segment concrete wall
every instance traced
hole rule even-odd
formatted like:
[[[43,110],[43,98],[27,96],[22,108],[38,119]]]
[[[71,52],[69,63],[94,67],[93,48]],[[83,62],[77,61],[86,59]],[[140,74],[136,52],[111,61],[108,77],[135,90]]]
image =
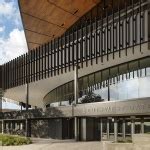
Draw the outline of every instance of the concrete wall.
[[[31,137],[45,138],[49,138],[49,121],[47,120],[32,120],[31,123],[30,128],[31,128],[30,132],[31,130]]]
[[[74,129],[73,124],[73,120],[65,118],[52,118],[54,119],[38,120],[31,120],[31,136],[34,137],[46,138],[59,139],[69,139],[73,138]]]
[[[111,52],[109,55],[109,62],[107,59],[107,55],[103,56],[103,62],[101,62],[101,58],[99,56],[98,60],[99,62],[100,63],[96,64],[96,59],[93,59],[93,65],[90,65],[90,62],[87,68],[86,66],[86,62],[83,63],[83,68],[79,69],[79,77],[81,77],[94,72],[110,67],[112,67],[116,65],[134,60],[146,57],[150,55],[150,51],[148,48],[148,43],[145,43],[141,45],[141,52],[140,50],[140,46],[135,46],[134,49],[134,53],[133,55],[132,48],[128,48],[127,50],[128,54],[126,57],[126,49],[121,50],[120,53],[121,57],[120,58],[118,50],[114,55],[115,59],[113,59],[113,55]],[[44,99],[45,95],[57,87],[66,83],[73,80],[74,78],[74,72],[72,68],[71,69],[69,72],[67,67],[67,73],[60,74],[52,77],[50,78],[45,79],[30,83],[29,86],[29,104],[31,104],[33,106],[37,106],[43,108],[44,106],[43,97]],[[24,85],[23,85],[16,87],[5,90],[4,97],[14,99],[18,101],[26,102],[26,92],[25,94],[26,86]]]
[[[49,120],[49,137],[55,139],[62,139],[62,119],[53,119]]]
[[[65,117],[67,118],[75,116],[80,117],[82,116],[87,117],[94,117],[99,116],[97,117],[109,116],[113,116],[140,115],[149,115],[150,113],[150,99],[149,97],[147,98],[143,98],[135,99],[120,101],[113,101],[99,102],[83,104],[79,104],[74,107],[70,106],[51,107],[45,111],[41,110],[43,109],[39,109],[24,111],[6,112],[1,115],[0,113],[0,119],[16,119],[35,118],[56,118]]]

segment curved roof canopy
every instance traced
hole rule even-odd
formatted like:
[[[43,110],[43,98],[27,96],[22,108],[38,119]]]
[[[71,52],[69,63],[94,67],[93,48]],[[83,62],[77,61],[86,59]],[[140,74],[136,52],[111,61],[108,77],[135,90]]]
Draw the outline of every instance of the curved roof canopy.
[[[70,27],[81,17],[87,12],[100,2],[102,0],[19,0],[19,4],[21,16],[22,16],[22,20],[24,27],[26,37],[29,49],[31,50],[41,45],[42,44],[47,42],[61,35]]]

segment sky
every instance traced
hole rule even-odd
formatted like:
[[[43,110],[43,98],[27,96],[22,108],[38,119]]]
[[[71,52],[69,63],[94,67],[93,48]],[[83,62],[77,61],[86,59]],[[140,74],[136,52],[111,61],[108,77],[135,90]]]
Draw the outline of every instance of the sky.
[[[24,33],[21,19],[18,4],[18,0],[0,0],[0,65],[1,65],[9,61],[18,56],[27,52],[27,46],[25,37]],[[3,108],[7,108],[16,109],[20,107],[15,104],[10,103],[8,102],[3,102],[2,106]]]
[[[1,65],[6,62],[11,60],[16,57],[27,52],[27,46],[25,37],[24,33],[21,19],[18,4],[18,0],[0,0],[0,65]]]

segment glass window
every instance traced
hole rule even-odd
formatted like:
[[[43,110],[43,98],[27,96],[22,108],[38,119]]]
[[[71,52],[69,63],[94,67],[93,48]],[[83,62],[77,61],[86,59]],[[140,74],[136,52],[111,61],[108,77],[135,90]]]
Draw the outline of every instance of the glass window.
[[[118,85],[117,84],[114,84],[110,85],[110,100],[118,100]]]
[[[100,95],[103,100],[108,100],[108,87],[104,87],[106,88],[102,88],[94,91],[94,93]]]
[[[118,67],[114,67],[110,69],[110,77],[114,77],[118,75]]]
[[[150,118],[144,118],[144,133],[150,133]]]
[[[141,68],[150,67],[150,58],[147,58],[140,60],[140,66]]]
[[[127,64],[123,64],[119,66],[119,74],[125,74],[127,71]]]
[[[79,85],[79,90],[83,90],[83,78],[80,78],[78,82],[80,83],[78,83]]]
[[[149,76],[147,77],[137,79],[139,80],[139,97],[150,97],[150,91],[149,93],[150,89],[150,85],[149,87],[150,79],[150,77]]]
[[[146,76],[146,69],[144,68],[142,69],[141,70],[141,75],[139,76],[144,77]]]
[[[59,86],[57,89],[57,96],[59,102],[61,99],[61,88]]]
[[[101,81],[101,72],[96,72],[95,75],[95,81],[96,83],[100,83]]]
[[[135,120],[135,131],[136,135],[137,133],[141,133],[141,120]]]
[[[90,74],[92,75],[89,75],[89,86],[95,85],[94,84],[94,74]]]
[[[69,93],[73,93],[73,83],[75,82],[72,81],[68,83],[69,85]],[[79,85],[80,85],[80,84],[79,83]]]
[[[88,77],[86,76],[84,77],[83,78],[83,88],[86,89],[87,89],[88,85]]]
[[[55,89],[56,92],[55,101],[58,102],[58,88]]]
[[[131,71],[129,74],[129,78],[132,79],[134,78],[134,71]]]
[[[68,84],[69,86],[68,82],[66,85],[65,83],[65,100],[68,100]]]
[[[126,136],[127,138],[131,137],[131,124],[130,120],[126,120],[125,124]]]
[[[102,81],[107,80],[109,76],[109,69],[105,70],[103,70],[102,73]]]
[[[137,70],[138,68],[138,61],[132,61],[134,62],[130,62],[129,65],[129,70],[130,72],[134,70]]]
[[[111,118],[109,120],[109,135],[110,133],[109,137],[112,141],[114,138],[114,120],[115,119]]]
[[[127,81],[125,86],[128,88],[126,88],[127,92],[127,99],[138,98],[138,92],[139,86],[138,79],[132,79],[134,80],[129,80]],[[125,92],[125,87],[124,90]]]
[[[118,98],[119,100],[123,100],[127,99],[127,90],[124,89],[127,89],[127,81],[123,81],[123,82],[118,83]]]
[[[136,78],[138,77],[138,71],[136,70],[134,71],[133,72],[133,77]]]
[[[107,139],[107,119],[103,118],[102,121],[102,139],[105,140]]]
[[[150,76],[150,67],[146,68],[146,75],[149,76]]]

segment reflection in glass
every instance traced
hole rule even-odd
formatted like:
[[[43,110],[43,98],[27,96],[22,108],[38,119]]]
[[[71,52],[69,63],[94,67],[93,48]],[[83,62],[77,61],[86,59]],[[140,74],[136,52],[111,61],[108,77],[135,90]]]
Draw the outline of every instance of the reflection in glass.
[[[109,137],[111,141],[112,140],[114,139],[114,118],[110,118],[112,119],[109,119],[109,135],[110,133]]]
[[[138,121],[137,119],[135,122],[135,133],[141,133],[141,124],[140,120]]]
[[[107,69],[99,71],[95,73],[90,74],[83,77],[79,78],[79,97],[78,102],[82,104],[82,100],[86,97],[91,93],[92,93],[101,97],[101,101],[108,101],[108,97],[110,96],[109,100],[113,101],[118,100],[123,100],[134,99],[139,98],[150,97],[150,85],[149,87],[150,79],[150,67],[145,68],[145,64],[146,65],[148,66],[150,61],[148,60],[144,61],[140,60],[138,61],[134,61],[127,64],[121,64],[112,68]],[[47,94],[44,98],[45,105],[46,107],[49,103],[50,105],[51,106],[55,106],[64,105],[62,106],[72,105],[74,100],[74,81],[71,81],[67,83],[58,87]],[[139,65],[140,66],[144,67],[138,69]],[[93,102],[98,102],[94,100]],[[93,101],[88,101],[91,102]]]
[[[106,140],[107,138],[107,120],[108,119],[104,118],[102,120],[102,140]]]
[[[125,125],[126,133],[126,137],[131,137],[131,124],[130,119],[128,122],[126,119]]]
[[[148,118],[144,118],[144,133],[150,133],[150,118],[146,119]]]

